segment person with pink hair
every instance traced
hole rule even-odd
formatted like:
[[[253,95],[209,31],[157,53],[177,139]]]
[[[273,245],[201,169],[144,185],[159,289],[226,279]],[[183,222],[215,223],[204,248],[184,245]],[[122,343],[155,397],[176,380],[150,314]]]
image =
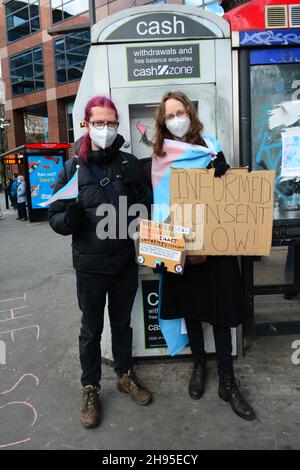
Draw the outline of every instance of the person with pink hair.
[[[132,346],[131,312],[138,285],[138,269],[135,259],[134,242],[128,234],[128,227],[133,218],[125,217],[126,231],[118,229],[121,202],[127,201],[127,211],[134,204],[143,205],[146,210],[145,218],[152,202],[151,185],[143,171],[142,165],[136,157],[121,150],[125,140],[118,132],[118,112],[113,102],[108,97],[98,96],[89,100],[85,108],[84,124],[86,132],[81,139],[77,157],[74,161],[70,173],[66,164],[58,178],[54,193],[58,191],[67,184],[78,166],[78,199],[74,200],[56,200],[49,208],[49,223],[53,230],[62,235],[72,235],[73,263],[76,273],[78,302],[82,314],[79,341],[79,349],[82,374],[81,421],[84,427],[89,428],[99,426],[101,419],[101,411],[99,394],[101,378],[101,337],[103,328],[104,312],[107,296],[112,339],[112,350],[115,362],[115,370],[118,376],[117,388],[122,392],[128,393],[137,405],[147,405],[151,400],[151,393],[140,384],[133,369]]]

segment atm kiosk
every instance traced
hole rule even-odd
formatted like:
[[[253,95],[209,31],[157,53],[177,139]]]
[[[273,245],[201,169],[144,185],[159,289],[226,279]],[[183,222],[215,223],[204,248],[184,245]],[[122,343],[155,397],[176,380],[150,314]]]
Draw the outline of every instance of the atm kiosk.
[[[154,110],[166,91],[182,91],[195,103],[200,120],[205,124],[205,134],[216,136],[221,143],[224,153],[232,166],[238,165],[238,154],[235,150],[234,133],[232,79],[231,41],[229,24],[223,19],[205,10],[176,5],[158,5],[137,7],[122,11],[104,19],[93,26],[91,37],[92,42],[73,110],[73,115],[75,138],[79,138],[85,131],[80,127],[87,101],[95,95],[107,95],[114,101],[118,110],[120,123],[119,132],[125,139],[123,149],[143,160],[151,157],[152,150],[150,142],[154,131]],[[139,287],[132,314],[133,334],[133,355],[137,357],[169,355],[157,326],[157,301],[158,279],[149,268],[139,268],[140,275]],[[105,359],[112,360],[109,323],[107,315],[102,340],[102,354]],[[211,326],[206,326],[205,331],[206,352],[215,352]],[[234,355],[237,352],[240,334],[233,330]]]

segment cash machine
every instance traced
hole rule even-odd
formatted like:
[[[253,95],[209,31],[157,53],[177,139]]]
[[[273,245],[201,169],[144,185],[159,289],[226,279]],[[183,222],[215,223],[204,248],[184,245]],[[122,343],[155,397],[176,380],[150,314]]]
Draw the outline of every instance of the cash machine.
[[[233,67],[231,57],[231,44],[229,24],[222,18],[205,10],[187,7],[182,5],[149,5],[123,10],[100,21],[92,27],[91,45],[73,110],[73,115],[75,138],[79,138],[84,131],[80,126],[87,101],[95,95],[106,95],[113,100],[118,110],[120,123],[119,132],[125,139],[123,150],[132,153],[143,161],[151,156],[152,150],[151,145],[154,129],[154,111],[166,91],[182,91],[191,99],[196,107],[200,119],[204,124],[204,134],[216,136],[220,142],[226,157],[232,166],[238,165],[239,158],[235,146],[235,136],[237,131],[234,114],[234,98],[232,90]],[[167,356],[168,352],[157,323],[158,279],[151,269],[140,267],[139,286],[132,314],[133,334],[133,353],[134,357],[157,356]],[[108,360],[112,360],[109,321],[106,319],[102,340],[102,356]],[[215,351],[211,326],[204,325],[206,349],[208,353]],[[237,354],[239,333],[235,328],[232,332],[233,338],[233,352]],[[190,353],[187,348],[183,353]]]

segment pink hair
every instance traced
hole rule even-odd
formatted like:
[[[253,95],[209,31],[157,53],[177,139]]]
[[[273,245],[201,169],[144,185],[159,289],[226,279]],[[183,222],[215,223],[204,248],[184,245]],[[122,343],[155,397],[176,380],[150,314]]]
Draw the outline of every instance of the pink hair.
[[[92,108],[97,107],[105,107],[111,109],[115,112],[116,118],[118,121],[118,113],[116,108],[113,102],[108,98],[104,96],[96,96],[91,98],[86,105],[85,110],[84,120],[89,123]],[[79,155],[82,160],[87,164],[89,164],[88,153],[91,149],[91,140],[88,132],[86,132],[82,138],[80,145],[80,150]]]

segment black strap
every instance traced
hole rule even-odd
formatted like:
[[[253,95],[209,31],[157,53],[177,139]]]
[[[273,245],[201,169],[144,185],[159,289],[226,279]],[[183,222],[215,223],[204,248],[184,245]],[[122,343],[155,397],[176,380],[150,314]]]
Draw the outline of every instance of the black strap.
[[[99,166],[92,162],[89,166],[89,168],[91,171],[99,180],[100,185],[104,188],[111,197],[114,203],[118,206],[119,204],[119,193],[114,187],[111,181],[100,168]]]

